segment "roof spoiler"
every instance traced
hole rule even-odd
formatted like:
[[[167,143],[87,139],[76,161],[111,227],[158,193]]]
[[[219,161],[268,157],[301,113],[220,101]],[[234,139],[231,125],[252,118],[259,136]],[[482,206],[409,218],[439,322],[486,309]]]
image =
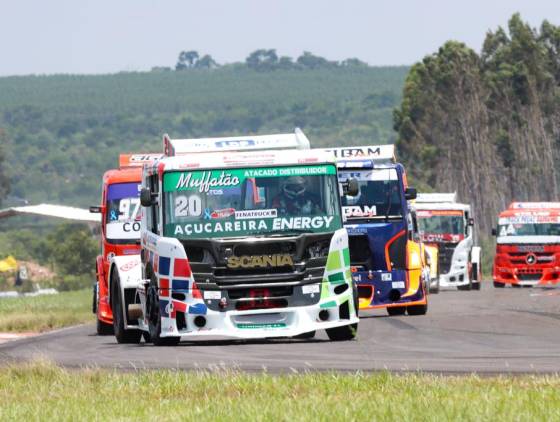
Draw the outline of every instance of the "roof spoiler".
[[[509,207],[509,209],[560,209],[560,202],[512,202]]]
[[[455,191],[454,193],[418,193],[416,200],[416,203],[456,203],[457,199],[457,195]]]
[[[391,144],[385,145],[357,146],[334,148],[326,148],[325,151],[333,153],[338,160],[344,160],[365,159],[372,160],[375,162],[392,163],[396,163],[395,146]]]
[[[145,154],[140,153],[136,154],[119,154],[119,168],[136,167],[142,167],[144,164],[152,162],[162,157],[162,153],[147,153]]]
[[[167,133],[163,137],[163,145],[164,155],[169,156],[174,156],[189,153],[196,153],[226,151],[248,151],[263,150],[310,149],[310,142],[303,132],[297,127],[293,133],[250,136],[206,138],[190,139],[171,139]]]

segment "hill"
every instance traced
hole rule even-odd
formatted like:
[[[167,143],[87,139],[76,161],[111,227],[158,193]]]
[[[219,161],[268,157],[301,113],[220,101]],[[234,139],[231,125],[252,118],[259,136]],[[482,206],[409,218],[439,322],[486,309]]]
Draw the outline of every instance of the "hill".
[[[6,154],[6,171],[11,180],[11,202],[23,197],[33,203],[45,201],[85,206],[99,201],[101,173],[116,165],[118,152],[160,151],[161,135],[167,131],[172,137],[193,137],[292,131],[295,126],[302,127],[315,146],[394,142],[395,137],[392,127],[392,110],[400,104],[402,88],[408,67],[369,67],[271,71],[259,72],[238,64],[211,70],[163,71],[106,75],[68,75],[9,77],[0,78],[0,140]]]

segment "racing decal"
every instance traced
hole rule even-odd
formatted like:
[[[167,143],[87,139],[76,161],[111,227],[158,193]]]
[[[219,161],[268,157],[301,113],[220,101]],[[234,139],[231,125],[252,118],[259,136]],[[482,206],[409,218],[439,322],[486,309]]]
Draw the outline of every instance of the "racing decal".
[[[343,214],[346,218],[350,218],[371,217],[377,215],[376,206],[374,205],[370,206],[366,205],[358,205],[354,206],[343,206],[342,209]]]
[[[202,213],[202,201],[199,195],[192,195],[188,196],[184,195],[180,195],[175,198],[175,206],[174,213],[175,217],[199,217]]]
[[[328,231],[339,227],[338,220],[334,220],[334,216],[328,215],[323,216],[305,217],[292,217],[282,218],[278,217],[271,219],[253,219],[230,221],[211,221],[200,223],[166,224],[166,233],[172,233],[175,237],[181,235],[204,234],[210,237],[221,237],[225,234],[232,236],[247,234],[247,232],[270,231],[287,231],[295,229],[298,230]]]
[[[273,218],[277,217],[277,209],[259,209],[255,210],[249,210],[235,211],[235,219],[243,219],[266,218]]]
[[[450,242],[457,243],[465,239],[465,234],[437,233],[420,233],[420,237],[422,241],[428,243],[432,242],[436,243],[443,242]]]
[[[191,269],[189,264],[188,259],[181,259],[178,258],[174,259],[174,264],[173,275],[176,277],[183,277],[187,278],[191,277]]]
[[[122,265],[120,268],[121,271],[125,272],[129,271],[138,265],[139,265],[140,262],[137,260],[133,260],[129,262]]]
[[[234,208],[224,208],[226,209],[221,209],[212,211],[210,215],[211,218],[213,219],[228,218],[234,215],[235,215],[236,212]]]
[[[428,218],[434,216],[463,216],[463,211],[459,210],[417,210],[417,217],[421,217]]]
[[[106,236],[109,239],[140,239],[140,209],[141,211],[139,195],[141,185],[137,183],[118,183],[108,186],[107,197]]]

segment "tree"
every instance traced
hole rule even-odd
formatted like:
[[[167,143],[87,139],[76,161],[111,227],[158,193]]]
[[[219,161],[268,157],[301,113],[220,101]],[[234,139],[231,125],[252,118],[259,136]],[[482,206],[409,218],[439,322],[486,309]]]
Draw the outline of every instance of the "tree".
[[[276,68],[278,63],[278,57],[275,49],[260,49],[251,53],[246,59],[246,65],[250,68],[259,71],[268,71],[272,70]]]
[[[83,225],[69,224],[63,224],[47,237],[47,248],[50,249],[55,265],[57,271],[64,275],[93,275],[95,271],[95,261],[98,251],[98,242],[93,238],[87,226]]]
[[[304,51],[302,55],[297,58],[297,63],[304,68],[311,69],[324,68],[335,67],[339,64],[335,61],[329,61],[323,57],[317,56],[308,51]]]
[[[5,157],[4,152],[2,147],[0,146],[0,205],[3,199],[10,193],[10,180],[8,176],[7,171],[5,164]],[[0,145],[6,145],[7,143],[7,136],[5,132],[0,128],[0,141],[1,139]]]
[[[178,59],[175,69],[178,70],[183,70],[195,67],[197,61],[199,57],[198,51],[190,50],[192,51],[184,51],[180,52]]]
[[[218,63],[209,55],[207,54],[198,59],[194,65],[195,68],[200,69],[211,69],[215,68],[219,66]]]

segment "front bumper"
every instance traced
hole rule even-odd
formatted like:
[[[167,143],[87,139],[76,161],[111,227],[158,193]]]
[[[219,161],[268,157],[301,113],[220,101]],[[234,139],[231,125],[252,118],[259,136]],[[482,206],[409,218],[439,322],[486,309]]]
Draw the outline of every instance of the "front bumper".
[[[466,268],[459,270],[453,270],[446,274],[440,274],[440,287],[453,287],[467,285],[471,282],[470,281],[468,270]]]
[[[534,286],[543,286],[560,283],[560,267],[532,267],[502,267],[494,268],[493,275],[493,281],[504,284]]]
[[[401,270],[395,270],[390,272],[384,271],[357,271],[352,273],[353,281],[358,285],[359,305],[359,309],[375,309],[396,306],[422,305],[427,303],[426,295],[421,280],[421,271],[411,271],[407,278],[407,271]],[[413,283],[409,282],[411,277],[419,278]]]
[[[358,323],[359,319],[355,314],[347,319],[341,319],[339,313],[339,307],[333,303],[333,307],[319,307],[315,306],[275,309],[267,309],[248,311],[231,311],[223,312],[209,311],[204,315],[186,314],[186,324],[188,328],[177,330],[176,319],[162,317],[162,337],[177,336],[190,338],[195,337],[213,336],[248,339],[259,338],[290,337],[316,330],[333,328]],[[194,319],[201,316],[207,321],[203,328],[196,328]],[[324,309],[329,312],[329,318],[325,321],[319,320],[319,312]]]

